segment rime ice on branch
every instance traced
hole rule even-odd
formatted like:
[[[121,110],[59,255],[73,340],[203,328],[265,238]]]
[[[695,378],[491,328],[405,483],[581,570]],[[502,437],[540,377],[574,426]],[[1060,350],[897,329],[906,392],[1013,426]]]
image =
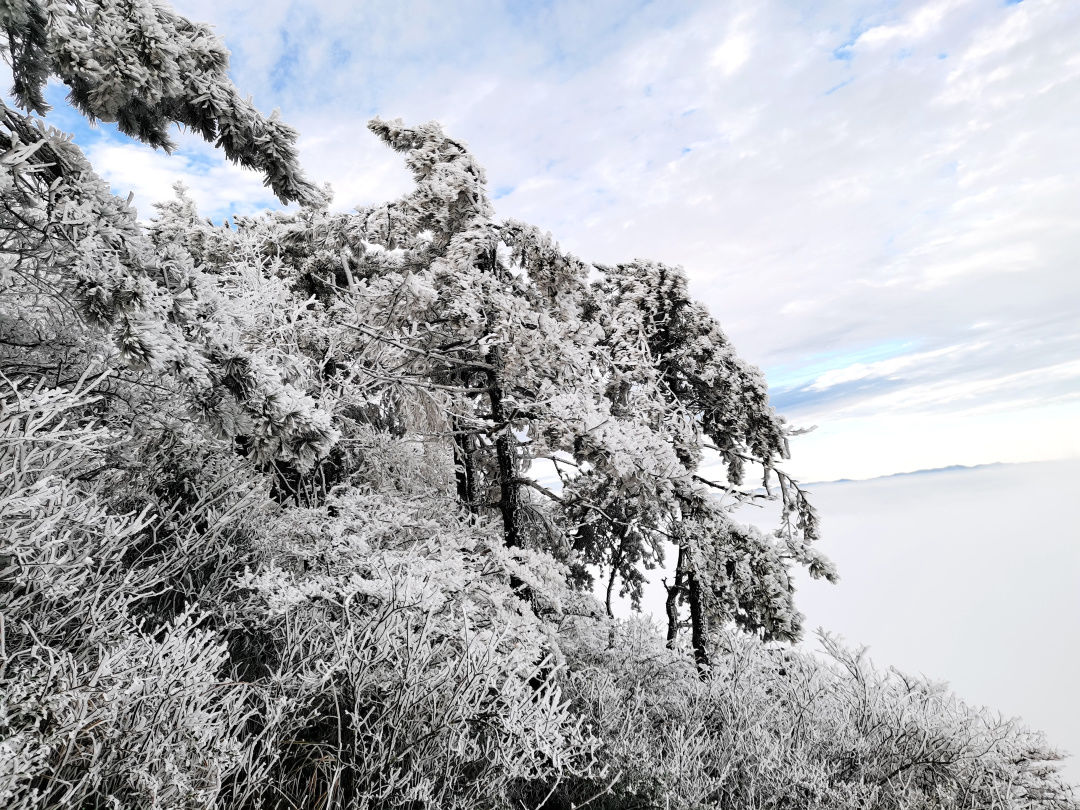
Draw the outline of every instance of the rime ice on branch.
[[[180,123],[222,149],[229,159],[263,174],[266,183],[283,202],[321,203],[324,197],[300,172],[295,145],[297,133],[275,114],[264,118],[248,100],[243,100],[228,77],[228,52],[219,38],[205,25],[193,23],[155,0],[79,0],[7,0],[0,5],[0,26],[7,35],[7,53],[14,77],[13,96],[26,111],[43,115],[49,110],[42,91],[48,79],[54,75],[70,88],[69,98],[89,119],[116,122],[121,132],[159,148],[173,149],[167,131],[169,124]]]

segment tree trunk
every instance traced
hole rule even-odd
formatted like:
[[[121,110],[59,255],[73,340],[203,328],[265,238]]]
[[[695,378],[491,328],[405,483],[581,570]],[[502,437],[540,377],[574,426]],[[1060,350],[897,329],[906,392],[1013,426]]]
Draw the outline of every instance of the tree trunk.
[[[683,581],[684,576],[685,550],[680,545],[674,581],[671,586],[665,586],[667,591],[666,612],[668,624],[667,633],[667,644],[668,648],[674,648],[676,643],[679,629],[678,598],[684,586]]]
[[[510,417],[503,405],[503,393],[497,369],[501,367],[501,351],[496,347],[489,352],[488,363],[495,368],[487,372],[492,418],[501,427],[495,440],[499,494],[499,508],[502,516],[505,544],[509,547],[521,547],[523,538],[520,525],[521,509],[520,487],[517,482],[516,438],[513,433]]]
[[[614,586],[617,580],[619,566],[621,565],[625,549],[626,538],[628,531],[624,525],[619,531],[619,540],[611,561],[611,569],[607,583],[605,605],[608,618],[613,618],[613,611],[612,607]]]
[[[499,497],[498,507],[502,518],[505,545],[510,549],[523,546],[523,536],[521,522],[521,490],[517,480],[516,438],[513,433],[511,420],[503,405],[503,393],[499,371],[502,363],[501,352],[496,346],[488,355],[488,363],[494,368],[487,372],[492,419],[501,426],[495,440]],[[526,601],[532,601],[532,589],[516,575],[510,574],[510,587],[518,596]]]
[[[452,423],[454,446],[456,488],[459,499],[466,507],[470,513],[474,513],[478,510],[475,459],[475,436],[461,431],[459,420],[455,418]]]
[[[705,621],[700,584],[694,571],[691,566],[686,573],[687,593],[690,608],[691,626],[691,641],[697,666],[700,674],[703,678],[710,663],[705,638]]]
[[[617,568],[613,565],[609,575],[606,590],[605,608],[608,617],[613,619],[613,611],[612,606],[614,585],[617,577]]]

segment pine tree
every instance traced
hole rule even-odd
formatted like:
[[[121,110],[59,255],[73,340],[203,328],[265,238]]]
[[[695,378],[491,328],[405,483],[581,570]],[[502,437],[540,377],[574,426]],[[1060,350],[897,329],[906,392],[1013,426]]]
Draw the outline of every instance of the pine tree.
[[[405,156],[418,185],[400,200],[345,216],[311,210],[262,225],[242,223],[240,240],[264,240],[253,252],[284,259],[296,306],[313,295],[333,325],[309,358],[326,372],[309,378],[309,386],[331,386],[339,403],[375,398],[398,413],[384,413],[384,427],[416,420],[416,409],[402,404],[423,397],[428,411],[416,428],[454,464],[454,489],[464,510],[479,517],[498,515],[507,547],[543,549],[571,567],[571,579],[584,588],[592,581],[591,565],[605,570],[608,612],[616,587],[638,605],[648,572],[663,563],[665,545],[709,531],[717,536],[678,553],[672,637],[677,633],[679,603],[688,601],[698,659],[707,662],[705,616],[714,629],[731,620],[770,637],[793,639],[801,632],[795,609],[765,586],[742,585],[738,599],[712,599],[707,611],[701,604],[699,583],[726,567],[725,543],[739,537],[742,558],[759,555],[757,577],[784,582],[789,598],[788,565],[807,564],[814,576],[834,576],[828,562],[809,548],[816,535],[815,516],[800,489],[776,467],[786,451],[786,425],[769,407],[761,374],[740,360],[711,316],[689,298],[683,271],[649,263],[594,268],[562,251],[550,236],[520,222],[495,223],[481,170],[463,145],[445,136],[435,123],[416,128],[375,120],[372,130]],[[746,460],[781,478],[783,493],[792,493],[782,540],[735,528],[703,488],[705,484],[741,499],[750,497],[738,486]],[[543,487],[526,472],[537,459],[548,459],[564,476],[561,495]],[[729,484],[708,481],[697,472],[707,447],[717,448],[728,469]],[[352,463],[338,458],[313,473],[324,482],[340,480]],[[725,587],[710,580],[702,586],[710,592]],[[294,480],[290,492],[311,487]]]

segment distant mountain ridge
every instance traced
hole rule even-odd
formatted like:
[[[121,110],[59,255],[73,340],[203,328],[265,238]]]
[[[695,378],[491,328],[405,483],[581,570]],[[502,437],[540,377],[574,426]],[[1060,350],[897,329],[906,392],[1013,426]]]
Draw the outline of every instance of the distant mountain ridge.
[[[1017,463],[996,462],[974,465],[954,465],[901,472],[861,479],[843,478],[809,483],[804,486],[818,486],[830,484],[864,482],[903,477],[918,476],[959,471],[967,471],[1007,466]],[[1041,462],[1018,462],[1022,463],[1043,463]]]

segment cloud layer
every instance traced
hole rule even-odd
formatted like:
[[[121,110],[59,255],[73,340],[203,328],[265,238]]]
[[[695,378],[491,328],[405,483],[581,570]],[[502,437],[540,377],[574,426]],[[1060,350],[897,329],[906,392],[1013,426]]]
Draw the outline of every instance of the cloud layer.
[[[363,126],[372,114],[418,122],[435,118],[468,142],[486,167],[499,212],[544,226],[584,259],[607,262],[643,256],[685,265],[697,295],[708,303],[745,355],[767,370],[777,404],[797,422],[822,427],[796,444],[796,470],[812,478],[875,475],[913,467],[1080,455],[1080,283],[1072,266],[1080,252],[1080,121],[1074,109],[1080,90],[1080,6],[1070,0],[787,3],[777,0],[704,5],[613,0],[593,3],[404,2],[233,2],[183,1],[179,11],[214,24],[233,52],[233,78],[266,111],[275,106],[302,132],[301,153],[311,177],[334,184],[340,208],[394,196],[409,184],[398,157],[379,147]],[[189,142],[171,160],[107,134],[76,133],[117,191],[135,190],[138,203],[162,196],[173,178],[184,177],[206,213],[216,217],[268,204],[259,182]]]

